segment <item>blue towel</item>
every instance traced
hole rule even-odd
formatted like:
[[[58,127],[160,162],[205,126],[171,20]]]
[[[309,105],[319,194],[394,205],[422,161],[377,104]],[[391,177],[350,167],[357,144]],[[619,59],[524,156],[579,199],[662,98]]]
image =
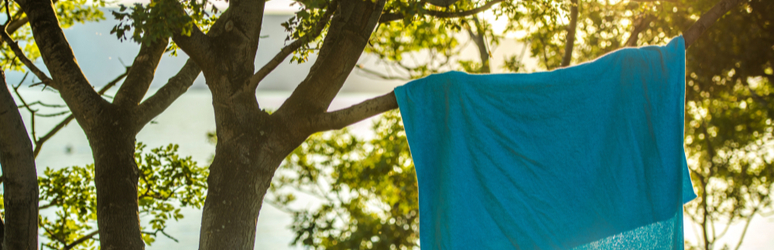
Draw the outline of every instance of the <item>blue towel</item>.
[[[413,81],[395,89],[418,178],[420,213],[420,246],[425,249],[683,249],[682,204],[695,198],[687,168],[683,145],[685,74],[684,38],[676,37],[668,45],[620,49],[587,63],[552,71],[526,74],[497,74],[475,75],[458,72],[437,74]]]

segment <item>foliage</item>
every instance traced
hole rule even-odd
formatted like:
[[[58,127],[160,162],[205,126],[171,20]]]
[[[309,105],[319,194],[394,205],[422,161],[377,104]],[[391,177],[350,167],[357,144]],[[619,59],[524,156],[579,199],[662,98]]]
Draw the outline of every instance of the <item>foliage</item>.
[[[723,17],[687,51],[685,143],[694,187],[699,197],[685,206],[686,217],[700,225],[699,242],[688,242],[688,248],[738,247],[716,245],[717,241],[726,234],[724,228],[714,228],[742,222],[744,229],[755,215],[773,215],[772,196],[774,173],[774,156],[770,150],[774,144],[772,118],[774,107],[774,62],[774,21],[768,13],[774,12],[774,2],[759,0],[750,0]],[[288,172],[277,177],[271,190],[275,197],[273,204],[294,214],[293,228],[298,236],[293,243],[315,248],[375,246],[379,241],[370,239],[372,227],[366,226],[360,231],[362,221],[372,221],[376,213],[380,222],[390,221],[390,198],[382,195],[381,185],[390,181],[394,172],[382,172],[382,179],[376,178],[367,166],[375,159],[386,162],[404,162],[403,155],[408,155],[408,146],[401,148],[402,153],[381,154],[395,148],[386,146],[401,143],[377,129],[378,137],[366,143],[353,137],[348,131],[313,136],[290,156],[283,168]],[[686,29],[718,2],[706,0],[696,2],[679,0],[673,2],[581,1],[573,60],[577,63],[588,61],[624,46],[637,23],[646,22],[638,36],[638,45],[663,44]],[[444,70],[480,71],[481,61],[454,58],[466,43],[458,34],[472,23],[470,18],[439,20],[407,15],[403,22],[382,23],[375,32],[366,50],[411,80]],[[493,13],[510,21],[504,32],[524,32],[517,40],[530,45],[529,52],[546,71],[558,67],[562,61],[569,17],[569,1],[521,1],[494,8]],[[319,198],[321,206],[310,209],[293,209],[294,194],[306,194]],[[390,1],[385,8],[406,14],[420,10],[406,2]],[[505,71],[524,70],[519,57],[506,58]],[[353,176],[372,181],[372,189],[363,188],[345,176]],[[491,45],[505,38],[502,34],[494,34],[490,27],[484,28]],[[401,192],[403,202],[414,201],[416,193]],[[351,197],[370,197],[362,203]],[[416,243],[416,234],[404,234]],[[413,241],[392,238],[390,242]],[[393,113],[382,119],[396,119]],[[743,234],[736,242],[741,244],[745,238]],[[357,195],[349,196],[351,188]],[[409,243],[395,246],[414,246]]]
[[[327,26],[327,20],[323,20],[324,14],[335,2],[331,1],[315,0],[309,1],[301,1],[292,3],[292,5],[299,4],[301,9],[285,22],[281,24],[285,31],[289,33],[284,40],[287,42],[302,39],[316,29],[320,23]],[[302,63],[307,62],[311,54],[315,51],[319,50],[322,45],[323,35],[313,40],[303,44],[302,46],[293,52],[293,56],[290,62]]]
[[[177,154],[178,146],[171,144],[165,147],[154,148],[145,153],[146,145],[138,143],[136,147],[135,159],[140,175],[138,187],[139,210],[141,218],[146,218],[147,226],[142,236],[146,244],[152,244],[159,233],[174,240],[165,230],[170,219],[178,220],[184,218],[180,208],[186,207],[199,208],[203,206],[206,188],[207,169],[198,165],[188,157],[182,157]],[[43,176],[39,177],[40,199],[42,211],[52,209],[55,213],[51,216],[41,216],[40,223],[42,234],[49,239],[43,246],[53,249],[60,249],[74,247],[73,249],[97,249],[96,236],[93,232],[96,227],[96,190],[94,184],[94,165],[90,164],[83,167],[75,166],[56,169],[46,168]],[[81,239],[82,244],[72,244]]]
[[[686,146],[695,187],[700,198],[686,206],[686,214],[701,227],[702,238],[707,240],[697,246],[707,249],[726,247],[739,248],[743,242],[744,234],[739,241],[731,241],[738,246],[725,246],[715,243],[725,234],[725,229],[716,224],[741,222],[745,230],[755,215],[774,215],[772,200],[774,188],[774,156],[771,151],[774,142],[772,120],[774,116],[774,77],[772,70],[774,66],[774,21],[768,13],[774,12],[774,2],[753,0],[743,7],[729,13],[688,50],[687,68]],[[743,31],[738,27],[746,27]]]
[[[60,1],[55,1],[55,7],[60,26],[64,29],[71,27],[76,23],[83,23],[104,20],[104,13],[98,8],[105,7],[107,1],[103,0],[64,0]],[[17,30],[8,30],[13,40],[19,43],[26,56],[33,61],[40,57],[40,53],[33,38],[30,26],[26,23]],[[2,53],[0,56],[0,64],[3,70],[24,71],[23,65],[15,58],[14,54],[7,46],[3,46]],[[26,14],[20,10],[16,4],[9,0],[9,5],[12,20],[22,20],[26,18]],[[5,17],[6,9],[4,4],[0,4],[3,15]]]
[[[394,75],[402,76],[406,79],[416,79],[430,74],[453,70],[461,70],[469,72],[481,72],[481,63],[473,60],[460,60],[461,51],[470,43],[470,39],[464,40],[460,33],[468,31],[483,35],[489,47],[497,46],[504,37],[492,29],[491,24],[484,22],[478,23],[479,17],[471,16],[456,18],[438,18],[426,15],[415,15],[419,13],[425,13],[429,10],[447,12],[460,12],[482,6],[489,1],[459,1],[448,8],[444,8],[418,4],[414,2],[388,1],[384,12],[401,13],[405,18],[401,21],[383,23],[378,26],[365,50],[367,54],[375,55],[381,63],[387,65],[386,70]],[[519,15],[522,1],[504,1],[490,9],[493,16],[502,17],[508,14],[513,15]]]
[[[216,6],[207,0],[198,1],[196,0],[189,1],[162,0],[158,1],[153,1],[146,5],[137,2],[130,7],[120,3],[118,11],[112,11],[113,17],[120,22],[111,29],[111,34],[115,34],[120,41],[129,40],[139,43],[156,41],[158,39],[165,39],[171,37],[175,32],[179,32],[183,35],[190,36],[194,26],[200,28],[203,32],[207,32],[212,25],[217,21],[219,10]],[[177,46],[173,41],[167,48],[173,55],[177,55]],[[181,5],[185,12],[176,11]],[[132,34],[127,38],[129,31]]]
[[[412,249],[418,245],[418,203],[416,176],[409,152],[405,133],[398,111],[391,111],[384,114],[373,126],[377,137],[369,141],[358,138],[346,129],[314,135],[288,156],[275,177],[270,190],[273,198],[266,201],[293,214],[294,222],[290,227],[297,233],[293,243],[316,249]],[[312,197],[323,204],[311,210],[294,209],[293,203],[297,194]]]

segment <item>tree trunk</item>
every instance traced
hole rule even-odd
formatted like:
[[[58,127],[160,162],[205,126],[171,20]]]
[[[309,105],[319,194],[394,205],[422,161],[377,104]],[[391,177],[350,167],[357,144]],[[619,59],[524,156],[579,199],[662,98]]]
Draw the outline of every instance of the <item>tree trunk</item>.
[[[469,27],[467,30],[469,34],[471,40],[473,40],[477,47],[479,52],[479,55],[482,65],[479,73],[491,73],[490,62],[490,57],[484,35],[485,30],[481,24],[477,17],[473,16],[472,19],[474,23],[475,27],[475,32],[473,27]]]
[[[6,86],[4,73],[0,71],[0,82],[3,88],[0,92],[0,165],[2,165],[4,194],[5,218],[4,227],[2,231],[3,240],[1,249],[37,249],[38,201],[38,190],[36,170],[31,142],[17,107]]]
[[[570,18],[570,23],[568,28],[568,32],[566,38],[565,50],[562,62],[560,67],[565,67],[570,65],[575,39],[577,26],[578,12],[578,0],[571,0],[571,4],[570,11],[571,9]]]
[[[95,181],[97,193],[97,214],[101,249],[107,250],[128,249],[144,249],[144,244],[141,237],[138,210],[138,197],[137,190],[139,171],[134,159],[135,145],[135,133],[131,128],[121,125],[130,124],[131,116],[113,109],[113,112],[105,111],[90,131],[86,130],[95,161]]]
[[[213,91],[218,140],[216,149],[217,153],[210,167],[207,198],[204,206],[200,236],[200,249],[225,249],[244,250],[253,249],[255,241],[256,224],[262,202],[275,171],[286,155],[306,138],[289,139],[279,136],[282,127],[264,120],[258,120],[265,115],[259,108],[254,95],[246,94],[237,94],[236,98],[220,95]]]

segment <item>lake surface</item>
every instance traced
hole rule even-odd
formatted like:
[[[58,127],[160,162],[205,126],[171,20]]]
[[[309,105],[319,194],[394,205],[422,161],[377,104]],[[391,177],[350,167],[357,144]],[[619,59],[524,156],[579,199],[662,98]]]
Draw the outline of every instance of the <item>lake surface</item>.
[[[204,88],[190,91],[182,96],[151,124],[147,125],[137,136],[137,140],[146,144],[151,148],[174,143],[179,145],[179,155],[190,156],[201,165],[207,165],[214,152],[214,146],[207,141],[206,133],[215,130],[215,125],[210,93]],[[43,174],[43,170],[47,167],[56,169],[68,166],[89,164],[93,162],[90,148],[85,136],[78,125],[74,121],[45,143],[36,162],[39,176]],[[290,215],[266,204],[262,208],[256,232],[256,249],[298,249],[288,245],[295,235],[288,227],[292,221]],[[184,220],[169,222],[168,233],[179,240],[179,243],[162,236],[147,249],[197,249],[201,216],[201,210],[183,208]],[[46,103],[53,104],[63,103],[56,94],[22,87],[21,92],[26,100],[41,100]],[[339,95],[332,105],[333,109],[346,107],[379,94],[349,93]],[[257,95],[263,108],[277,109],[290,92],[270,92]],[[63,118],[50,118],[46,119],[36,118],[39,137]],[[365,137],[369,137],[371,120],[367,120],[352,126],[353,132]],[[295,204],[303,207],[316,202],[303,200]],[[29,114],[23,113],[29,131],[31,132]]]

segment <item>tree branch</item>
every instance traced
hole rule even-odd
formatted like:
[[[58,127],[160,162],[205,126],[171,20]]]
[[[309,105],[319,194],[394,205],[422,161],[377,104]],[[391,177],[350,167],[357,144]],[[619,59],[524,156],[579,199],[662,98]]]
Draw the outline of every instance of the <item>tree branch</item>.
[[[409,81],[413,79],[411,79],[407,77],[395,76],[390,75],[386,75],[376,70],[372,70],[367,68],[360,64],[359,64],[355,66],[360,70],[368,74],[368,75],[375,76],[377,80],[378,79],[389,80],[394,80]]]
[[[742,233],[740,237],[737,245],[735,248],[735,250],[741,249],[740,248],[743,242],[745,236],[749,227],[751,221],[754,217],[755,213],[759,210],[758,209],[757,207],[753,209],[753,210],[749,217],[748,217],[744,227]]]
[[[397,100],[392,90],[390,93],[371,99],[362,102],[347,108],[314,116],[308,119],[307,125],[311,130],[315,132],[340,129],[375,115],[394,109],[398,108]]]
[[[642,31],[646,29],[655,17],[655,16],[649,14],[641,16],[635,19],[632,27],[632,31],[629,38],[627,40],[623,45],[625,47],[632,47],[637,46],[637,42],[639,37],[639,35]]]
[[[290,44],[286,46],[278,53],[266,64],[251,77],[249,82],[248,89],[254,91],[262,80],[280,64],[289,55],[305,44],[306,44],[318,37],[324,28],[328,23],[331,17],[338,7],[338,0],[332,0],[327,9],[316,25],[313,31],[294,41]]]
[[[9,35],[14,33],[15,32],[20,28],[25,25],[29,22],[29,20],[27,16],[23,16],[23,17],[18,18],[23,12],[24,11],[17,11],[16,15],[15,13],[13,17],[18,19],[9,18],[8,20],[11,20],[11,22],[6,24],[6,31]],[[3,37],[0,37],[0,45],[6,41]],[[51,4],[55,4],[59,1],[57,0],[53,0]]]
[[[690,46],[708,29],[722,16],[733,8],[740,4],[744,0],[722,0],[718,3],[706,13],[701,16],[693,25],[683,32],[685,43],[685,47],[686,49]]]
[[[276,114],[311,113],[324,113],[335,96],[339,91],[360,57],[379,19],[385,1],[380,1],[373,3],[369,1],[351,0],[340,0],[338,8],[330,25],[329,31],[324,41],[318,57],[307,76],[299,85],[281,107],[277,110]]]
[[[26,16],[19,19],[13,20],[10,23],[6,24],[6,32],[9,34],[13,34],[13,33],[24,25],[28,23],[28,19]],[[7,41],[5,37],[0,37],[0,45],[6,41]]]
[[[95,230],[90,233],[80,238],[65,246],[64,249],[67,250],[71,249],[79,244],[80,244],[86,241],[87,240],[91,239],[98,234],[99,230]]]
[[[568,32],[566,38],[565,48],[564,55],[562,60],[561,67],[565,67],[570,65],[570,63],[572,56],[575,39],[577,23],[578,15],[578,0],[571,0],[570,25],[569,23]]]
[[[14,53],[17,58],[41,80],[44,84],[56,88],[58,86],[54,86],[54,82],[42,71],[26,56],[18,45],[18,43],[12,40],[12,39],[8,33],[4,28],[0,33],[4,41],[6,41],[9,46]]]
[[[190,36],[181,35],[180,31],[173,33],[172,39],[185,53],[199,65],[201,66],[208,62],[212,64],[214,56],[212,50],[212,44],[208,36],[202,32],[198,26],[194,24]],[[226,10],[221,16],[216,25],[228,19],[228,14],[229,10]],[[176,8],[177,14],[187,15],[181,4],[178,3]],[[213,26],[210,32],[211,34],[217,28]]]
[[[55,86],[59,91],[61,96],[78,119],[89,117],[97,117],[99,110],[109,104],[94,90],[79,66],[69,43],[66,39],[58,20],[51,0],[26,0],[17,2],[23,11],[27,14],[35,41],[39,49],[44,62],[53,79]],[[85,123],[80,125],[88,128],[91,124]]]
[[[13,89],[20,102],[22,103],[21,107],[23,107],[30,113],[31,129],[31,135],[33,140],[35,140],[36,136],[36,125],[35,127],[36,116],[37,110],[33,110],[31,107],[24,99],[18,91],[18,89],[22,84],[28,75],[29,74],[25,74],[25,75],[22,80],[21,80],[17,86],[12,86]]]
[[[314,132],[342,128],[367,118],[398,107],[393,91],[391,93],[368,100],[348,108],[332,112],[329,112],[313,116],[305,123]],[[709,12],[704,14],[699,20],[684,33],[684,38],[686,42],[686,48],[696,41],[703,31],[707,29],[718,18],[726,12],[741,2],[741,0],[723,0],[714,7]],[[386,14],[379,22],[384,22]]]
[[[69,116],[64,119],[42,137],[35,140],[35,147],[33,153],[35,159],[39,154],[42,148],[43,144],[57,133],[74,119],[74,117],[71,113]],[[126,71],[104,86],[98,91],[98,95],[102,95],[108,90],[114,86],[122,79],[126,76],[130,69],[130,67],[127,67]]]
[[[475,33],[470,25],[465,29],[468,31],[470,38],[476,45],[478,49],[480,58],[482,65],[480,73],[491,73],[490,62],[490,54],[488,50],[484,35],[485,35],[485,31],[477,17],[473,16],[472,19],[474,23],[476,32]]]
[[[4,72],[0,70],[0,86],[4,86],[0,92],[0,165],[2,169],[4,181],[4,188],[5,216],[6,221],[3,226],[3,247],[9,249],[32,249],[37,247],[38,192],[36,168],[32,152],[32,145],[17,107],[6,85]]]
[[[144,42],[141,46],[140,50],[135,58],[131,68],[128,73],[124,82],[119,89],[114,98],[113,103],[120,106],[128,107],[137,106],[146,93],[154,77],[156,69],[169,41],[169,38],[159,38],[152,42]]]
[[[458,12],[447,12],[439,11],[424,9],[420,9],[417,13],[423,14],[439,18],[450,18],[463,17],[473,15],[484,11],[489,9],[494,5],[503,1],[504,0],[493,0],[488,2],[482,6],[472,9],[464,11]],[[378,23],[384,23],[403,19],[405,17],[399,13],[386,13],[382,15]]]
[[[177,74],[168,80],[168,82],[155,93],[136,107],[136,112],[138,112],[137,119],[135,119],[138,129],[145,125],[152,119],[160,114],[191,86],[201,71],[193,59],[188,59],[185,64]]]

